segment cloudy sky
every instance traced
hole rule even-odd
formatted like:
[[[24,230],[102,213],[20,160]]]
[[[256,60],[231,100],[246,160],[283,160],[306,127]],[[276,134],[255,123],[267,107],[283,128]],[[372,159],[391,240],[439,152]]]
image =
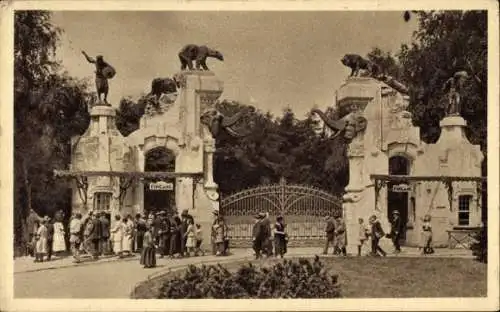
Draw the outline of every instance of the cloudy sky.
[[[326,11],[250,12],[222,11],[215,12],[173,11],[113,12],[85,11],[60,11],[53,14],[53,22],[65,31],[57,55],[72,76],[93,78],[93,69],[80,53],[83,48],[91,57],[101,53],[107,61],[117,69],[117,75],[110,82],[110,102],[116,107],[121,97],[130,96],[137,98],[140,94],[149,92],[152,79],[156,77],[170,77],[181,68],[176,54],[187,43],[204,44],[221,51],[224,55],[224,63],[211,58],[206,63],[224,83],[225,89],[222,98],[249,103],[253,98],[258,108],[278,114],[287,106],[291,107],[299,116],[303,116],[314,104],[323,109],[332,104],[335,92],[351,71],[339,62],[344,53],[355,53],[364,55],[376,46],[384,50],[396,52],[402,43],[410,42],[412,33],[416,28],[416,22],[404,23],[401,12],[340,12]]]

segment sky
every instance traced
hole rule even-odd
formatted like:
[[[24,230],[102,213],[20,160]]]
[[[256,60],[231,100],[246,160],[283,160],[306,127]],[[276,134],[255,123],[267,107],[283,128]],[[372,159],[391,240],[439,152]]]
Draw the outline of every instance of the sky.
[[[108,63],[115,67],[117,74],[109,83],[110,87],[108,101],[117,107],[121,98],[128,96],[137,99],[141,93],[149,93],[152,79],[159,77],[171,77],[181,69],[177,54],[185,44],[206,45],[223,53],[224,63],[214,59],[207,59],[207,65],[224,83],[224,91],[220,99],[236,100],[279,115],[287,107],[291,108],[299,117],[303,116],[314,106],[324,109],[333,105],[335,93],[350,73],[350,69],[339,63],[345,53],[365,55],[375,46],[385,51],[397,52],[401,44],[411,42],[413,32],[416,28],[415,18],[405,24],[401,12],[391,11],[336,12],[332,11],[173,11],[58,11],[53,14],[53,23],[63,29],[62,39],[56,55],[71,76],[91,79],[93,88],[93,67],[83,57],[80,50],[85,50],[90,56],[101,54]]]

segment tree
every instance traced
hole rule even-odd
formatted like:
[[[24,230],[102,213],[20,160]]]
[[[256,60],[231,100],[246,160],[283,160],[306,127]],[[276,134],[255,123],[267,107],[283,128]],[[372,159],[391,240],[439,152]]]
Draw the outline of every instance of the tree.
[[[54,59],[54,55],[61,31],[50,22],[50,13],[42,11],[17,11],[15,15],[14,54],[14,197],[15,242],[20,243],[23,238],[23,222],[30,208],[41,214],[52,214],[57,210],[70,207],[68,187],[63,181],[58,181],[53,177],[52,169],[68,167],[71,151],[70,140],[72,136],[82,134],[87,127],[90,119],[87,108],[87,100],[90,95],[86,90],[87,86],[86,82],[77,80],[61,71],[61,67]]]

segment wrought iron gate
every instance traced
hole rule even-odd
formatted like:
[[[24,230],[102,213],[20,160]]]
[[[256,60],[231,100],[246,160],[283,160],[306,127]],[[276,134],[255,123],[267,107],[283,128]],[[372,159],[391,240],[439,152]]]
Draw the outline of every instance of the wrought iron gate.
[[[325,236],[325,225],[324,216],[332,215],[337,211],[342,213],[342,206],[341,201],[338,197],[313,187],[288,184],[283,180],[279,184],[262,186],[242,191],[221,199],[220,211],[229,226],[229,237],[231,245],[235,247],[247,247],[251,245],[254,216],[261,212],[268,212],[273,225],[277,215],[283,215],[286,226],[286,230],[289,236],[289,246],[308,246],[322,244]]]

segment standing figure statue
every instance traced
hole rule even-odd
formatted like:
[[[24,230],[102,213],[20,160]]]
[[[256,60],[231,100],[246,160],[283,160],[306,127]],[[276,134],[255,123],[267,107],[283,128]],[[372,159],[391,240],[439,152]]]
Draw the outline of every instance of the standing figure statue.
[[[107,63],[104,60],[102,55],[97,55],[96,59],[90,58],[84,50],[82,53],[85,57],[89,63],[95,64],[96,67],[95,74],[96,89],[98,96],[99,102],[101,102],[101,94],[105,95],[104,96],[104,103],[109,105],[107,101],[107,97],[109,89],[108,83],[108,79],[110,79],[114,77],[116,73],[115,69]]]
[[[461,93],[462,93],[465,80],[468,78],[468,73],[465,71],[458,71],[450,78],[446,81],[443,87],[443,91],[447,92],[448,98],[448,105],[446,111],[447,116],[455,116],[460,115],[461,110],[460,101]]]
[[[182,48],[178,55],[181,63],[181,70],[185,70],[187,66],[191,70],[193,70],[193,59],[196,63],[196,70],[201,70],[201,68],[207,71],[209,70],[206,64],[206,59],[209,57],[215,58],[221,61],[225,61],[224,60],[222,53],[216,50],[211,49],[204,45],[200,46],[193,44],[188,44]]]

